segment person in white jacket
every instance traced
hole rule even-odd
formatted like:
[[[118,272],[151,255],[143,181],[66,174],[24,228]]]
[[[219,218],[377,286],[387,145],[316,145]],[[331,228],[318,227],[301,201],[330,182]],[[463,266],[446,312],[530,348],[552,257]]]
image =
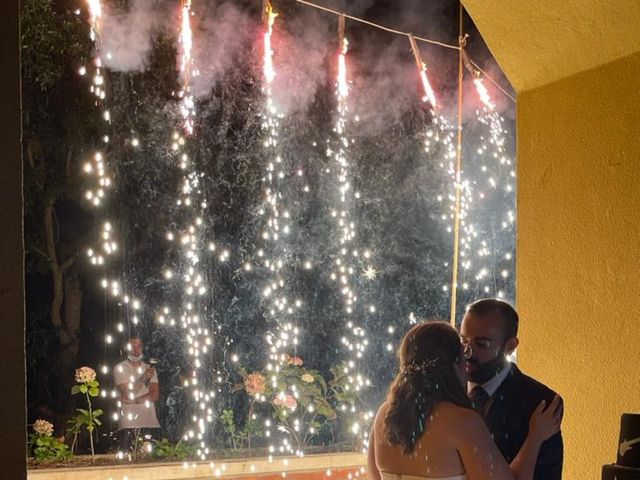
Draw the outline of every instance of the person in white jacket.
[[[159,385],[156,369],[143,361],[143,341],[137,336],[133,336],[128,339],[127,350],[127,358],[115,366],[113,371],[114,381],[120,395],[119,402],[118,428],[123,446],[127,450],[133,445],[135,453],[137,447],[137,442],[141,429],[150,429],[161,428],[156,413],[155,403],[159,397]]]

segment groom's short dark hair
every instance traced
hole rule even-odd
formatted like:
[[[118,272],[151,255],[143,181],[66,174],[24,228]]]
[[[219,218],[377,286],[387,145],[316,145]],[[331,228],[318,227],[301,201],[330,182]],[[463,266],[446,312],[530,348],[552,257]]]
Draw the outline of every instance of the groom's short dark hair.
[[[493,313],[497,313],[504,321],[505,337],[505,341],[517,336],[519,320],[517,312],[508,302],[494,298],[479,299],[467,307],[467,313],[477,316],[481,316]]]

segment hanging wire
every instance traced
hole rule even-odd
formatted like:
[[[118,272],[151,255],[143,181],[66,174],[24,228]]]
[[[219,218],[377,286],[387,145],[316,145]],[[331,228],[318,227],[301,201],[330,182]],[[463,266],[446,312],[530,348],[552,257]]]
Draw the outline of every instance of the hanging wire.
[[[369,25],[382,30],[396,34],[406,36],[410,35],[409,33],[393,29],[350,15],[304,0],[295,0],[299,3],[319,9],[354,21]],[[420,37],[414,35],[415,40],[455,50],[459,50],[459,46],[452,45],[437,41]]]
[[[473,60],[469,59],[470,64],[476,69],[487,79],[506,96],[516,104],[516,98],[505,90],[501,85],[477,65]]]
[[[401,31],[368,21],[358,17],[352,16],[324,6],[305,0],[297,0],[295,2],[308,6],[345,18],[377,28],[395,34],[413,38],[415,40],[425,43],[459,51],[462,47],[426,38],[413,35],[411,33]],[[506,96],[515,103],[516,99],[503,87],[483,70],[472,60],[468,59],[468,55],[464,52],[468,62]]]

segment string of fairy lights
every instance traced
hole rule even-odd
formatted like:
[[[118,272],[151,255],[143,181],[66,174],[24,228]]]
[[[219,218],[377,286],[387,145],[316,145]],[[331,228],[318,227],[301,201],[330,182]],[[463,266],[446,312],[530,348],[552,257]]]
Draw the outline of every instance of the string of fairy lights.
[[[181,285],[183,292],[181,305],[163,305],[156,314],[158,325],[179,327],[183,333],[192,368],[185,384],[193,404],[192,426],[185,432],[184,439],[196,441],[198,458],[205,460],[210,452],[207,443],[207,426],[213,421],[215,392],[212,385],[206,385],[206,369],[213,349],[213,336],[200,302],[210,291],[203,265],[206,255],[216,254],[219,261],[227,261],[229,250],[216,251],[216,245],[206,239],[204,217],[208,207],[202,188],[203,178],[189,154],[189,137],[193,135],[196,110],[190,82],[198,73],[192,54],[193,42],[191,0],[181,0],[178,63],[181,84],[179,114],[183,132],[174,132],[171,138],[171,154],[184,174],[176,204],[187,213],[188,221],[178,231],[167,232],[166,239],[178,246],[181,267],[176,271],[168,267],[163,273],[165,279]],[[462,290],[469,288],[472,283],[487,294],[506,295],[491,276],[496,267],[488,262],[498,254],[504,261],[499,274],[504,280],[512,274],[509,268],[514,257],[513,248],[493,245],[473,221],[476,211],[495,190],[511,196],[515,191],[515,170],[506,146],[504,121],[489,94],[477,69],[472,69],[474,86],[482,105],[475,113],[477,121],[489,130],[470,162],[480,163],[481,179],[472,183],[455,164],[461,151],[455,137],[458,129],[441,112],[416,40],[464,51],[462,46],[455,47],[393,30],[409,39],[424,93],[421,100],[430,104],[433,116],[424,133],[424,153],[440,152],[440,166],[452,180],[450,192],[437,198],[443,205],[442,220],[451,234],[459,221],[460,234],[459,251]],[[289,396],[297,398],[295,385],[282,387],[280,373],[298,347],[301,327],[298,316],[304,302],[293,293],[287,276],[297,268],[312,269],[312,263],[293,258],[286,242],[294,225],[285,188],[291,172],[280,142],[282,114],[275,102],[272,87],[276,72],[272,42],[276,14],[268,0],[263,0],[264,25],[263,90],[265,104],[262,115],[265,161],[263,184],[264,205],[258,210],[264,224],[256,264],[269,273],[269,279],[262,288],[263,306],[272,327],[267,336],[269,382],[284,406]],[[375,305],[363,305],[356,284],[357,275],[373,281],[378,275],[369,249],[356,247],[357,221],[352,208],[359,196],[351,181],[349,121],[359,121],[349,110],[348,43],[345,33],[345,18],[360,20],[305,1],[298,2],[339,15],[339,48],[337,59],[335,139],[328,142],[327,156],[332,159],[337,203],[331,211],[339,246],[329,273],[341,295],[344,312],[342,339],[351,389],[359,392],[371,383],[359,370],[368,344],[367,333],[362,325],[362,316],[376,313]],[[105,272],[100,282],[105,290],[133,315],[124,317],[134,326],[138,323],[142,302],[130,293],[125,281],[106,275],[106,266],[121,250],[112,221],[104,220],[101,225],[99,242],[86,250],[90,263]],[[96,47],[92,66],[79,68],[80,75],[92,75],[90,87],[107,129],[112,119],[107,106],[107,87],[102,64],[100,41],[103,12],[100,0],[88,0],[91,39]],[[106,204],[109,190],[114,188],[106,152],[97,150],[82,167],[91,183],[85,194],[86,201],[98,209]],[[304,452],[292,444],[288,424],[264,418],[270,461],[277,455],[283,456],[283,472],[288,464],[287,455],[303,456]],[[356,416],[350,431],[366,440],[366,425],[373,415],[367,412]],[[508,209],[500,213],[502,230],[514,229],[515,211]],[[120,321],[113,332],[105,331],[105,343],[112,344],[116,334],[128,332],[130,326]],[[121,406],[118,402],[112,419],[117,420]],[[102,395],[119,398],[115,389]],[[248,261],[243,268],[249,271],[256,267]],[[110,138],[106,132],[101,141],[107,146]],[[130,141],[132,147],[139,146],[139,138]],[[109,374],[108,365],[103,365],[100,371]],[[262,394],[257,400],[264,403],[267,399]],[[294,420],[293,429],[298,428],[300,421]],[[394,335],[394,329],[389,327],[387,334]],[[443,290],[449,293],[449,285],[443,285]],[[393,350],[393,344],[389,342],[386,349]],[[353,405],[350,413],[359,413]],[[409,322],[416,322],[412,312]],[[292,175],[302,176],[301,169]]]

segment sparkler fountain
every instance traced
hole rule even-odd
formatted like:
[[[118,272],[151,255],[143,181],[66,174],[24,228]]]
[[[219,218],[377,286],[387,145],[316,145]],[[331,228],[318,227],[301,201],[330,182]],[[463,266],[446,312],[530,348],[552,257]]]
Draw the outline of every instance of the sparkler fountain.
[[[513,292],[509,286],[510,278],[513,274],[515,255],[514,245],[499,239],[514,235],[515,221],[515,174],[513,161],[508,152],[506,141],[507,130],[504,126],[504,119],[498,111],[478,72],[474,72],[473,84],[481,106],[474,111],[477,124],[482,131],[479,146],[475,146],[475,151],[471,151],[469,165],[465,170],[466,176],[461,219],[461,239],[460,260],[462,288],[470,291],[470,297],[487,296],[494,296],[514,301]]]
[[[264,202],[259,212],[263,218],[265,227],[261,236],[263,247],[257,251],[259,264],[268,274],[269,280],[262,290],[265,314],[274,327],[267,335],[269,359],[266,369],[269,375],[268,380],[279,404],[283,405],[282,413],[284,417],[293,416],[297,405],[295,398],[299,395],[294,385],[287,385],[281,374],[283,368],[298,348],[300,331],[297,319],[302,303],[301,299],[290,298],[289,276],[295,271],[297,262],[288,246],[292,225],[291,214],[286,204],[287,200],[284,190],[290,175],[288,162],[279,145],[280,123],[282,116],[274,102],[272,86],[276,74],[273,61],[272,39],[274,22],[277,15],[272,8],[270,2],[264,1],[263,6],[264,33],[263,90],[265,104],[262,120],[262,129],[265,135],[264,146],[267,162],[266,168],[262,179],[263,185]],[[273,454],[287,454],[304,455],[300,449],[295,450],[290,439],[300,427],[294,420],[293,431],[285,421],[278,421],[275,428],[269,418],[264,420],[266,436],[269,440],[269,461],[273,461]],[[284,468],[289,463],[285,457],[282,461]],[[263,402],[267,399],[262,395],[258,400]]]
[[[166,234],[179,253],[178,266],[164,270],[165,279],[181,290],[179,306],[163,306],[155,315],[159,325],[178,328],[184,335],[190,362],[190,372],[184,384],[193,405],[192,425],[185,434],[184,439],[196,441],[198,457],[203,460],[210,454],[207,439],[208,426],[215,418],[213,403],[217,390],[211,378],[214,345],[217,341],[206,297],[211,290],[204,265],[206,257],[216,251],[216,245],[207,238],[206,213],[208,206],[203,187],[204,178],[190,154],[190,139],[194,134],[196,110],[191,88],[193,77],[199,74],[194,66],[191,0],[181,0],[178,67],[181,86],[179,93],[180,131],[172,134],[170,156],[182,172],[181,185],[176,203],[180,212],[177,228]],[[271,328],[267,336],[269,382],[282,406],[299,396],[295,386],[282,383],[281,370],[298,354],[302,300],[295,295],[293,276],[298,269],[312,269],[313,265],[296,257],[291,246],[292,229],[296,228],[294,209],[287,195],[296,168],[280,144],[282,116],[274,99],[272,89],[276,73],[272,40],[275,15],[269,2],[265,1],[265,18],[263,74],[264,111],[262,117],[266,163],[262,180],[263,202],[260,212],[264,226],[255,263],[245,263],[245,269],[263,268],[269,279],[261,288],[263,308]],[[330,212],[334,236],[327,243],[335,242],[328,274],[339,295],[344,323],[341,341],[348,358],[344,368],[349,377],[349,390],[359,393],[371,383],[361,371],[369,340],[365,328],[367,317],[376,313],[376,306],[367,302],[360,288],[363,281],[373,281],[378,275],[370,252],[357,237],[356,204],[360,194],[354,189],[349,110],[348,43],[344,35],[344,18],[340,19],[340,34],[336,88],[337,109],[332,138],[328,143],[327,153],[336,193]],[[482,163],[482,185],[473,182],[456,171],[455,131],[442,113],[413,38],[409,35],[424,93],[422,100],[431,105],[433,120],[425,134],[425,153],[430,154],[439,148],[441,164],[460,193],[459,207],[461,287],[465,291],[474,282],[487,294],[506,295],[488,273],[496,267],[487,263],[492,254],[502,254],[505,265],[513,261],[513,249],[500,250],[486,241],[487,231],[481,231],[475,222],[471,222],[492,188],[512,196],[515,173],[505,147],[503,122],[480,77],[473,80],[482,104],[475,119],[490,130],[489,138],[477,149],[477,157]],[[270,456],[283,455],[283,467],[287,465],[286,455],[304,456],[291,440],[299,426],[296,408],[282,409],[291,422],[264,420]],[[89,0],[92,39],[96,42],[95,71],[91,87],[108,126],[112,116],[105,107],[107,95],[100,54],[100,31],[103,15],[99,0]],[[82,168],[95,183],[84,195],[91,204],[100,207],[106,202],[108,189],[113,187],[106,153],[98,150]],[[121,247],[116,239],[117,224],[105,220],[102,225],[100,244],[87,250],[91,263],[102,269]],[[101,285],[127,309],[132,308],[131,324],[137,324],[141,302],[129,294],[125,281],[105,274]],[[358,407],[346,403],[340,406],[355,418],[349,425],[353,435],[366,437],[365,427],[372,413],[359,411]],[[449,230],[456,213],[454,193],[441,199],[449,210],[442,217]],[[514,211],[506,211],[501,217],[502,230],[513,230]],[[131,326],[121,322],[115,326],[118,333],[125,333]],[[500,275],[505,281],[512,273],[506,265]],[[228,250],[218,254],[221,262],[229,258]],[[114,335],[105,333],[106,343],[113,343]],[[256,400],[264,403],[267,399],[262,394]],[[88,70],[83,67],[79,72],[84,76]],[[103,137],[106,146],[110,137]],[[108,373],[106,364],[101,371]]]
[[[203,461],[209,453],[206,434],[208,425],[213,421],[214,413],[212,403],[216,393],[211,382],[213,339],[206,307],[207,301],[205,297],[209,290],[206,280],[207,276],[204,269],[206,251],[215,252],[215,245],[211,242],[207,247],[205,239],[205,222],[203,217],[207,210],[207,200],[203,196],[201,181],[203,176],[188,153],[188,139],[194,132],[195,103],[190,89],[192,77],[198,73],[194,68],[192,54],[193,40],[191,24],[191,0],[183,0],[180,11],[179,58],[179,69],[182,88],[179,93],[181,100],[180,111],[183,123],[184,136],[177,132],[173,133],[172,150],[180,168],[183,172],[182,183],[177,205],[184,213],[185,222],[179,232],[166,234],[168,240],[177,242],[180,254],[179,269],[175,278],[182,287],[179,326],[183,332],[191,362],[191,370],[184,382],[194,406],[191,417],[192,426],[184,435],[184,440],[196,440],[196,455]],[[169,270],[164,274],[168,281],[174,278],[174,271]],[[222,252],[220,260],[225,261],[229,252]],[[158,316],[161,323],[164,319],[165,310]]]
[[[349,139],[348,126],[349,107],[348,103],[349,87],[346,56],[348,49],[348,41],[345,35],[345,17],[339,16],[339,27],[338,75],[336,88],[337,114],[334,130],[336,136],[334,148],[327,148],[327,156],[334,160],[332,169],[335,173],[336,205],[329,213],[336,223],[334,227],[338,234],[337,251],[334,252],[332,269],[330,276],[341,296],[343,310],[345,334],[340,338],[348,357],[344,368],[349,380],[348,390],[358,395],[370,382],[361,371],[363,358],[369,341],[363,323],[363,317],[376,313],[376,307],[372,304],[364,306],[359,294],[357,285],[359,274],[370,281],[377,277],[377,271],[371,264],[371,252],[365,248],[360,251],[356,238],[357,232],[354,212],[355,202],[360,196],[353,186],[353,173],[350,161],[349,148],[353,140]],[[350,428],[355,436],[367,436],[364,427],[373,414],[369,412],[359,412],[355,402],[349,406],[345,404],[341,405],[342,410],[349,409],[354,418]]]
[[[468,126],[467,137],[473,137],[481,128],[485,133],[478,134],[481,144],[473,150],[467,144],[456,146],[453,129],[449,121],[440,114],[433,118],[434,124],[428,128],[424,151],[428,153],[437,145],[442,149],[440,167],[444,169],[451,180],[448,195],[439,195],[438,200],[443,203],[442,219],[448,233],[454,233],[456,221],[459,224],[459,246],[457,250],[458,262],[453,262],[452,268],[457,269],[455,290],[448,284],[443,285],[444,292],[461,297],[462,306],[479,297],[494,296],[513,301],[509,283],[513,272],[515,257],[514,244],[499,240],[514,234],[515,211],[507,206],[515,205],[515,172],[506,143],[507,132],[504,126],[504,118],[497,112],[496,107],[478,71],[473,68],[466,55],[463,42],[462,58],[473,76],[473,84],[481,106],[475,110],[476,127]],[[456,166],[457,148],[464,150],[466,158],[464,169]],[[505,204],[507,209],[495,215]]]
[[[94,55],[90,73],[85,65],[79,69],[79,75],[93,74],[90,91],[95,97],[95,103],[106,125],[102,139],[104,150],[100,149],[93,153],[92,160],[85,163],[82,171],[95,181],[95,185],[85,192],[85,199],[96,208],[104,209],[107,205],[107,191],[113,189],[114,185],[109,172],[110,168],[107,152],[110,140],[108,133],[111,122],[111,114],[107,107],[107,88],[102,61],[101,31],[103,22],[103,10],[100,0],[88,0],[90,27],[90,37],[94,44]],[[115,273],[114,259],[120,251],[113,222],[103,220],[97,246],[89,247],[86,252],[91,264],[102,272],[101,286],[122,309],[126,323],[120,320],[115,324],[115,331],[110,332],[105,318],[104,342],[107,346],[113,343],[116,338],[125,336],[131,325],[138,325],[141,301],[132,295],[122,272]],[[116,408],[112,415],[112,420],[117,421],[119,417],[120,403],[118,392],[113,388],[110,393],[104,388],[101,392],[102,397],[109,396],[116,401]],[[106,348],[105,350],[105,361],[99,371],[104,375],[109,375],[110,369],[106,362]],[[109,303],[109,298],[105,295],[105,303]],[[131,146],[137,146],[137,139]]]

